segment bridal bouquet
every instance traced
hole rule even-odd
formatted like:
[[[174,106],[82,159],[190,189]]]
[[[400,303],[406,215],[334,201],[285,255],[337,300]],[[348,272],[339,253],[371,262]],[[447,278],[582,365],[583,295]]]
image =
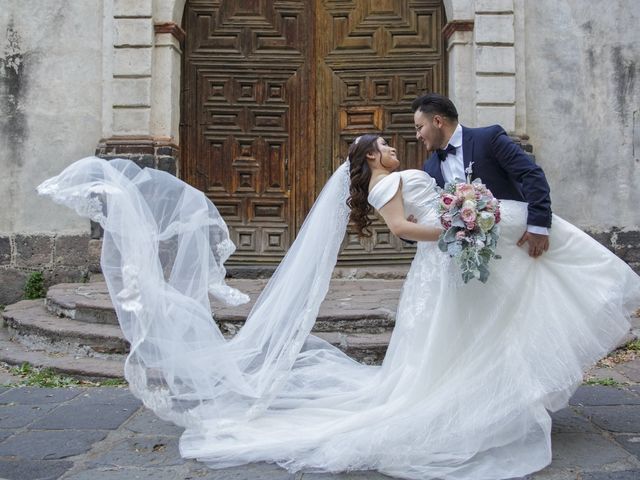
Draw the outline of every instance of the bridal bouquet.
[[[501,258],[495,252],[499,235],[500,209],[499,202],[478,178],[471,182],[468,174],[467,182],[447,183],[444,188],[440,190],[440,198],[438,210],[444,231],[440,236],[438,243],[440,250],[455,258],[461,269],[463,281],[466,283],[475,277],[485,284],[489,275],[488,263],[493,258]]]

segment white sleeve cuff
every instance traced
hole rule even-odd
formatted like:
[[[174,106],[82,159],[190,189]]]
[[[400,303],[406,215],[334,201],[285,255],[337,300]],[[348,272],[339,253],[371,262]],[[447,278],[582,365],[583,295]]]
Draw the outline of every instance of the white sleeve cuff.
[[[536,226],[532,225],[528,225],[527,227],[527,231],[531,233],[543,235],[549,235],[549,229],[546,227]]]

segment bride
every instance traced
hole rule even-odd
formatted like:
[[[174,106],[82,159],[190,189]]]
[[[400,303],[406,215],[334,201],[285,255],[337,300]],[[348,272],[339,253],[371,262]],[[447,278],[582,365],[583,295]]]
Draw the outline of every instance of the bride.
[[[127,160],[81,159],[40,185],[37,191],[103,225],[104,235],[101,265],[123,332],[132,346],[124,368],[131,390],[157,415],[186,428],[180,440],[180,454],[220,468],[260,461],[274,462],[290,471],[333,472],[374,469],[389,475],[411,479],[485,480],[518,477],[541,469],[551,462],[550,412],[564,407],[582,379],[584,370],[615,347],[629,331],[629,313],[640,304],[640,279],[625,263],[580,230],[554,215],[549,252],[535,259],[515,244],[526,226],[527,203],[502,201],[502,230],[497,252],[503,259],[492,261],[490,281],[464,284],[454,262],[434,242],[440,233],[435,206],[438,198],[433,179],[420,170],[395,171],[399,164],[394,150],[376,135],[364,135],[351,145],[349,159],[338,168],[320,194],[295,241],[257,301],[240,331],[231,339],[224,338],[211,315],[209,295],[235,306],[247,301],[249,297],[225,284],[224,261],[235,251],[226,226],[214,205],[200,192],[165,172],[139,168]],[[360,230],[366,229],[367,202],[378,210],[394,234],[419,242],[401,294],[393,333],[382,366],[362,365],[310,332],[327,289],[350,215]],[[415,224],[404,219],[410,214],[418,220]]]

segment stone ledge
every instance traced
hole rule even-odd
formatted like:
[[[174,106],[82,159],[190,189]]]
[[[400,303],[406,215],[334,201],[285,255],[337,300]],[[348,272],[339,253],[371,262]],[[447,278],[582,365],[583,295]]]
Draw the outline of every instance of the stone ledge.
[[[351,280],[335,279],[332,283],[330,290],[320,309],[312,332],[346,332],[375,334],[391,330],[395,324],[395,311],[400,293],[401,281],[367,280],[360,280],[356,283]],[[117,329],[118,323],[116,314],[104,282],[94,282],[79,284],[61,284],[50,287],[44,304],[50,314],[64,317],[79,324],[114,325]],[[241,328],[260,293],[266,284],[266,280],[229,280],[229,284],[248,294],[252,300],[247,304],[235,307],[230,307],[212,300],[213,317],[224,335],[233,335]]]
[[[51,287],[47,292],[45,303],[47,310],[55,315],[69,318],[80,322],[119,325],[118,321],[105,283],[95,282],[96,283],[70,284],[58,284]]]
[[[78,357],[74,355],[48,354],[43,351],[29,350],[22,345],[11,341],[9,333],[4,329],[0,327],[0,360],[10,365],[20,365],[26,362],[37,368],[51,368],[54,372],[96,380],[107,378],[123,378],[124,362],[85,357]]]
[[[343,279],[347,280],[366,279],[401,280],[405,278],[410,266],[406,264],[401,265],[385,266],[343,266],[339,265],[333,270],[332,279]],[[270,278],[277,266],[275,265],[225,265],[227,273],[227,278],[236,279],[263,279]]]
[[[115,137],[101,140],[96,149],[95,155],[108,160],[116,158],[123,158],[131,160],[141,167],[146,167],[155,168],[176,175],[179,159],[179,147],[166,139],[141,136],[128,136],[126,137]]]
[[[36,338],[29,339],[29,343],[61,343],[70,350],[82,350],[86,347],[99,354],[105,354],[124,353],[128,352],[129,346],[119,327],[114,325],[94,324],[75,321],[68,318],[54,316],[47,310],[42,300],[24,300],[7,307],[2,313],[4,325],[17,334],[16,339],[31,336]]]

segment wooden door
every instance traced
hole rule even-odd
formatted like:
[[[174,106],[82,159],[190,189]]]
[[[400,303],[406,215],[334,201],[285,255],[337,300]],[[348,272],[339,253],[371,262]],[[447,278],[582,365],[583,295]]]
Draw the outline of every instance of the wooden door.
[[[346,156],[348,147],[355,137],[364,133],[379,132],[397,149],[402,169],[421,168],[426,154],[423,144],[416,141],[411,102],[420,94],[426,91],[445,92],[445,66],[442,33],[444,22],[444,9],[440,0],[326,0],[321,2],[316,31],[325,33],[316,38],[318,67],[317,74],[318,96],[316,158],[322,170],[318,175],[318,187]],[[361,241],[352,230],[345,239],[341,256],[342,263],[396,263],[410,260],[414,254],[414,248],[407,245],[391,234],[382,221],[376,220],[372,226],[373,238]]]
[[[402,168],[420,168],[426,152],[415,138],[410,102],[423,91],[444,92],[445,64],[441,30],[445,19],[441,0],[241,0],[190,0],[185,8],[184,25],[187,35],[184,55],[181,136],[181,177],[210,196],[226,220],[237,250],[230,262],[247,264],[276,263],[288,248],[314,200],[333,170],[345,159],[349,143],[361,133],[380,132],[397,148]],[[340,263],[403,263],[412,257],[414,251],[392,236],[380,220],[373,224],[374,237],[361,242],[351,231],[346,238]]]
[[[184,55],[181,136],[181,176],[189,183],[204,191],[219,209],[230,228],[231,237],[237,247],[232,261],[243,263],[272,263],[282,257],[293,239],[300,217],[313,199],[313,168],[313,157],[308,133],[312,128],[314,93],[310,76],[313,56],[313,31],[312,12],[304,1],[223,0],[190,0],[185,7],[184,24],[187,35]]]

